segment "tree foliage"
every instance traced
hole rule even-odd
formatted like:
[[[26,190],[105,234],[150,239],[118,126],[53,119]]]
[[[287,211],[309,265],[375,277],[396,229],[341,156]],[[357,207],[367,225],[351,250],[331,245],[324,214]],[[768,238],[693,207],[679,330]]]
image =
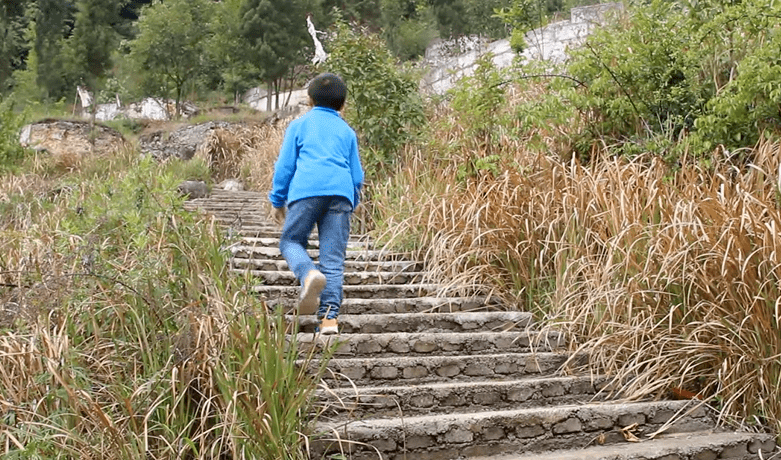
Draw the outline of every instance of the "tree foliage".
[[[27,19],[25,15],[26,5],[26,0],[8,0],[0,3],[0,94],[9,88],[13,82],[11,78],[13,70],[21,69],[29,46],[25,39],[24,32],[26,28]]]
[[[318,4],[313,0],[246,0],[241,11],[241,28],[240,33],[246,46],[246,59],[254,65],[255,74],[263,81],[267,82],[277,95],[277,108],[279,105],[279,92],[283,78],[298,64],[305,62],[308,56],[307,49],[311,47],[311,39],[307,30],[306,15]],[[269,95],[268,101],[270,110],[271,99]]]
[[[36,81],[48,98],[59,99],[71,93],[71,82],[67,81],[63,52],[64,38],[70,36],[72,29],[72,20],[74,9],[70,3],[57,0],[37,0],[34,19],[35,29],[35,40],[33,46],[37,55],[38,60],[36,72]]]
[[[112,54],[119,42],[120,34],[113,28],[119,21],[120,6],[115,0],[78,0],[76,4],[77,11],[75,15],[73,33],[65,42],[64,51],[67,58],[65,62],[73,79],[84,82],[94,91],[98,79],[104,76],[106,72],[111,66]]]
[[[176,96],[177,111],[183,97],[186,85],[190,83],[202,72],[207,34],[203,26],[211,16],[212,1],[207,0],[157,0],[143,10],[138,22],[138,36],[130,43],[131,57],[141,78],[141,84],[146,91],[159,96],[168,96],[172,91]]]

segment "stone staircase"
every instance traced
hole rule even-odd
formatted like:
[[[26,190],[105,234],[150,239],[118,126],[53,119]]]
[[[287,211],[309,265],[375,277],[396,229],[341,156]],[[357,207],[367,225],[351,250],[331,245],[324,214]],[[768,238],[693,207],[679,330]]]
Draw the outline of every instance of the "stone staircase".
[[[341,332],[338,347],[318,395],[327,408],[317,423],[324,436],[310,440],[310,455],[316,459],[450,460],[603,459],[692,460],[772,458],[777,449],[772,435],[727,431],[717,428],[711,410],[693,401],[677,400],[631,402],[607,399],[606,380],[600,376],[570,375],[560,369],[569,357],[561,335],[536,332],[531,314],[509,310],[485,297],[438,298],[436,286],[422,282],[425,266],[402,255],[374,249],[366,238],[356,237],[349,243],[344,286],[345,299],[339,320]],[[215,191],[211,197],[187,202],[187,209],[210,213],[241,241],[231,246],[231,268],[239,276],[257,276],[256,293],[271,304],[292,305],[299,289],[277,248],[279,230],[263,219],[264,193]],[[323,338],[314,335],[315,318],[301,316],[299,340],[304,347],[322,345]],[[310,253],[316,256],[316,240]]]

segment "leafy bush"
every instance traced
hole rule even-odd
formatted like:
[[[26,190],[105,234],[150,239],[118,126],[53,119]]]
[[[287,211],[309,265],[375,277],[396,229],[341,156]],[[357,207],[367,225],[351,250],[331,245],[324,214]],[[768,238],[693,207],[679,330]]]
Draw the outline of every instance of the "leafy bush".
[[[493,153],[507,121],[505,110],[506,100],[504,86],[504,76],[493,64],[493,55],[489,53],[479,58],[473,75],[463,78],[449,92],[451,103],[458,121],[464,129],[460,142],[462,151],[467,152],[467,156],[461,160],[461,167],[459,171],[459,178],[473,176],[482,170],[489,171],[495,175],[499,173],[497,163],[499,158]]]
[[[592,117],[593,123],[590,128],[595,137],[627,140],[637,135],[643,136],[652,133],[664,133],[675,137],[683,131],[692,127],[694,119],[701,113],[705,102],[713,91],[712,84],[701,79],[697,56],[687,51],[693,38],[681,8],[674,3],[656,1],[649,5],[636,7],[628,20],[598,31],[590,37],[585,47],[573,54],[573,61],[568,67],[571,74],[586,85],[586,91],[576,91],[571,94],[572,101],[578,109]]]
[[[581,113],[586,125],[586,139],[620,145],[622,152],[636,154],[653,150],[674,162],[686,151],[703,156],[720,145],[730,150],[755,145],[764,129],[776,130],[781,124],[781,113],[777,108],[780,90],[778,86],[779,62],[777,55],[780,29],[777,22],[781,6],[756,0],[727,4],[714,0],[681,4],[656,0],[646,4],[634,4],[627,18],[592,34],[583,48],[572,53],[569,74],[584,85],[556,95],[566,99]]]
[[[755,145],[764,132],[781,132],[781,58],[778,52],[781,47],[781,30],[770,28],[767,39],[754,48],[752,52],[737,65],[737,75],[726,84],[713,98],[708,101],[706,113],[695,122],[697,139],[704,149],[711,149],[719,145],[734,148]]]
[[[14,105],[11,99],[4,99],[0,98],[0,173],[14,170],[19,164],[24,157],[25,149],[20,145],[19,140],[20,130],[25,123],[26,117],[26,112],[20,113],[16,113],[14,109]]]
[[[328,70],[341,75],[345,80],[349,89],[344,118],[357,130],[363,148],[362,155],[369,177],[379,168],[392,163],[396,153],[404,144],[412,140],[425,124],[425,119],[422,100],[418,92],[418,80],[410,70],[398,67],[393,56],[378,37],[364,32],[351,30],[344,22],[338,22],[333,36],[328,43],[329,58],[326,64]]]

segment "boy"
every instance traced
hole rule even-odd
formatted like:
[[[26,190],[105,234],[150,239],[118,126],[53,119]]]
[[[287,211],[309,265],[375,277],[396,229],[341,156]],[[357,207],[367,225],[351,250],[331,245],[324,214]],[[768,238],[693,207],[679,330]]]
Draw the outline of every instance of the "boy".
[[[359,194],[364,176],[358,153],[357,137],[354,131],[339,115],[346,98],[347,89],[343,79],[331,73],[322,73],[309,83],[308,92],[313,109],[288,125],[275,167],[272,189],[269,198],[274,208],[274,218],[283,226],[279,249],[302,286],[296,309],[299,315],[316,313],[321,322],[319,329],[321,334],[338,334],[337,317],[341,306],[344,262],[350,227],[350,217],[359,200]],[[318,228],[320,247],[318,269],[306,252],[307,240],[316,223]]]

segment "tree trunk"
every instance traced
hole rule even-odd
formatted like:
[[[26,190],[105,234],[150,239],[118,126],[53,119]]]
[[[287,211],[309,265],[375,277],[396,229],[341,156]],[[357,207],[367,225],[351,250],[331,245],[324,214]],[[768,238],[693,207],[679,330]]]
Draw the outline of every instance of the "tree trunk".
[[[276,110],[280,110],[280,105],[279,101],[280,97],[280,79],[275,79],[274,81],[275,95],[275,106]]]
[[[273,80],[269,80],[267,83],[267,112],[271,112],[272,110],[272,100],[271,100],[273,88]]]

